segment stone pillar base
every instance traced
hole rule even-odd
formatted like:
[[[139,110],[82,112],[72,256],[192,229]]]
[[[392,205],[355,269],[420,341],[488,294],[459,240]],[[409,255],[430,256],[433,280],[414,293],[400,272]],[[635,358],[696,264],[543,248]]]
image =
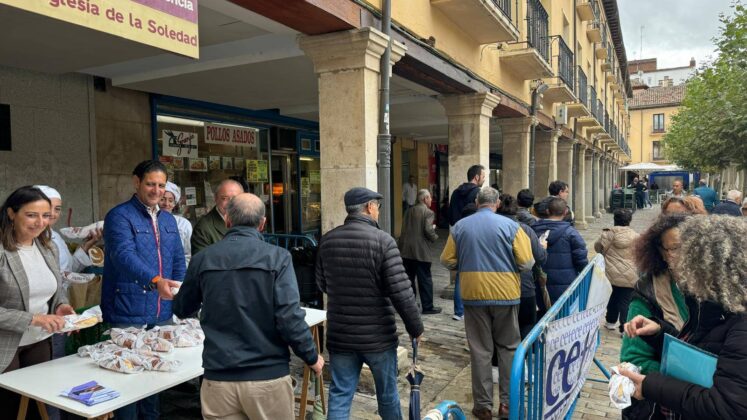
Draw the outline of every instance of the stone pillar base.
[[[588,228],[588,223],[584,220],[576,220],[575,222],[575,226],[577,230],[587,230]]]
[[[602,217],[602,215],[600,211],[598,209],[597,212],[593,215],[595,216],[593,217],[598,219]]]

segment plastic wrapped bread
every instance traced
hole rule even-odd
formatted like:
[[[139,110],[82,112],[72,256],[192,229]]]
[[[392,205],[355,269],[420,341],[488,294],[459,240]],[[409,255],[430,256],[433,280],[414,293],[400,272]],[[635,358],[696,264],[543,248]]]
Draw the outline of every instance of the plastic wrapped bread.
[[[60,229],[59,232],[63,237],[65,241],[69,242],[78,243],[82,243],[97,229],[103,229],[104,225],[104,221],[98,221],[98,222],[82,227],[68,227]]]
[[[102,313],[99,306],[95,306],[85,311],[81,314],[71,315],[64,315],[65,325],[58,333],[62,333],[79,330],[93,326],[102,321]]]
[[[145,370],[143,366],[134,363],[131,358],[119,356],[112,354],[107,354],[96,358],[95,361],[100,367],[113,371],[130,374],[141,372]]]
[[[609,391],[610,399],[617,409],[624,409],[630,406],[632,403],[631,399],[632,395],[635,391],[635,384],[627,377],[620,374],[620,370],[629,370],[640,374],[640,369],[639,367],[628,362],[624,362],[619,365],[612,367],[613,374],[610,379],[609,384]]]

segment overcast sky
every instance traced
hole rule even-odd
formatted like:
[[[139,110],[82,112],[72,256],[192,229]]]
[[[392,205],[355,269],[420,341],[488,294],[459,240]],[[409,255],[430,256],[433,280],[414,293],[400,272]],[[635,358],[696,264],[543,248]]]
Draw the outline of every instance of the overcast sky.
[[[688,65],[691,57],[695,57],[698,66],[709,56],[713,56],[714,46],[712,38],[718,34],[720,23],[718,19],[719,13],[731,14],[731,0],[617,0],[628,61],[643,58],[658,58],[658,68],[678,67]],[[641,25],[643,29],[642,55],[641,51]]]

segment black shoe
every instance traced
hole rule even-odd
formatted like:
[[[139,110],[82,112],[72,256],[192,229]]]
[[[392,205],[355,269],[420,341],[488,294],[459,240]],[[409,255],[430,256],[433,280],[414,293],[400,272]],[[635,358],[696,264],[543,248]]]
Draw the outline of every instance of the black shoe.
[[[421,313],[425,315],[438,314],[442,312],[442,308],[438,307],[433,307],[433,308],[421,311],[423,312]]]

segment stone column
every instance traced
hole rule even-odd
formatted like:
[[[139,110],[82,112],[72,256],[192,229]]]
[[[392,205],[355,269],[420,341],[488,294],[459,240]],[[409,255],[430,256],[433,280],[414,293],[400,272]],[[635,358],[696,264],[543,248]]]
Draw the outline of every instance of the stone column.
[[[594,196],[593,191],[594,187],[593,178],[593,146],[587,148],[585,153],[581,155],[585,161],[584,167],[585,177],[585,219],[588,223],[592,223],[594,220],[594,205],[593,200]]]
[[[299,46],[312,61],[318,78],[319,104],[319,122],[321,142],[320,161],[322,216],[322,234],[343,223],[346,214],[343,202],[344,192],[353,187],[365,187],[377,191],[377,141],[379,106],[380,58],[389,41],[388,37],[373,27],[313,36],[303,36],[299,38]],[[392,42],[391,63],[398,61],[405,54],[405,47],[397,42]]]
[[[530,187],[537,197],[543,196],[538,192],[546,191],[550,183],[558,179],[558,142],[561,134],[561,130],[553,130],[549,133],[543,132],[538,130],[536,134],[535,150],[536,164],[535,185]]]
[[[573,141],[566,139],[561,139],[558,144],[557,149],[557,175],[556,179],[561,180],[572,186],[573,170],[573,166],[574,152],[573,154],[574,145]],[[534,191],[535,195],[538,199],[547,195],[548,193],[546,186],[543,191]],[[573,208],[574,204],[569,196],[569,205]]]
[[[577,191],[575,196],[578,202],[574,203],[575,221],[575,227],[582,230],[588,229],[586,203],[586,190],[587,192],[586,183],[587,174],[586,167],[586,158],[585,158],[587,147],[584,143],[579,143],[577,146],[577,153],[576,157],[577,161],[577,170],[576,174],[577,180]]]
[[[449,142],[448,146],[449,182],[449,194],[467,180],[467,172],[470,166],[480,164],[489,170],[489,125],[493,110],[500,102],[500,97],[490,93],[474,93],[468,94],[441,97],[440,101],[445,110],[448,120]]]
[[[599,202],[600,208],[600,215],[606,212],[608,205],[607,201],[609,196],[609,185],[607,181],[607,169],[606,160],[603,152],[599,157],[600,172],[601,176],[602,183],[599,187],[602,198]]]
[[[602,177],[600,169],[600,155],[594,149],[592,152],[592,170],[593,176],[592,181],[593,195],[592,200],[593,218],[601,218],[601,214],[600,209],[600,201],[601,203],[600,196],[604,194],[600,192],[600,181]]]
[[[502,142],[503,170],[503,175],[502,190],[507,193],[515,196],[521,189],[529,188],[529,150],[530,132],[533,121],[533,117],[523,117],[497,120],[501,128]],[[543,195],[537,194],[538,198]]]

